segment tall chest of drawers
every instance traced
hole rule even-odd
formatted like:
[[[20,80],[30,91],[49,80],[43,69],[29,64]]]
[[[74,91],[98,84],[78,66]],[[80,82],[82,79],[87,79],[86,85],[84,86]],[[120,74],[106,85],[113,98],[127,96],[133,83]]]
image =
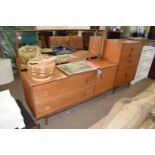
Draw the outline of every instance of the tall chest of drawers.
[[[141,53],[142,45],[140,42],[136,41],[127,40],[123,39],[108,39],[106,40],[105,40],[103,52],[103,57],[108,60],[109,60],[118,64],[117,72],[115,80],[114,87],[115,88],[128,83],[134,79]]]

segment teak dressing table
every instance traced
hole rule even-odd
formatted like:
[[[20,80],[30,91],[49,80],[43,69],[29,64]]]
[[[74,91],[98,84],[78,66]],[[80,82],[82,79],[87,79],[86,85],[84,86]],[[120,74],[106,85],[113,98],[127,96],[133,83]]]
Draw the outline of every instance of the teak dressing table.
[[[34,81],[29,75],[27,71],[21,71],[20,74],[23,84],[26,101],[34,115],[36,119],[45,118],[45,123],[48,124],[48,117],[75,105],[92,98],[105,92],[108,90],[113,89],[119,86],[130,82],[134,77],[139,59],[141,51],[141,46],[140,42],[125,40],[112,40],[106,39],[105,42],[103,37],[98,37],[93,36],[90,40],[89,46],[89,50],[84,52],[81,50],[75,52],[76,58],[69,61],[85,59],[90,62],[99,67],[98,69],[86,72],[76,74],[72,75],[67,75],[62,72],[59,69],[55,68],[53,76],[49,81],[44,82]]]

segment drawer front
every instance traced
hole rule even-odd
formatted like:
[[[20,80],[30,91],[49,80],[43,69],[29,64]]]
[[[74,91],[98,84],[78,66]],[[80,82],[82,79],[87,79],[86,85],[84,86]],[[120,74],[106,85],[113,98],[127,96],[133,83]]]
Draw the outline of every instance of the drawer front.
[[[113,88],[116,75],[117,67],[109,67],[111,68],[102,69],[102,73],[101,75],[96,77],[96,83],[95,94],[97,94],[105,92],[105,91]]]
[[[136,54],[141,53],[142,49],[142,47],[140,43],[131,43],[133,44],[129,43],[126,43],[122,45],[122,52],[125,52],[123,53],[128,52],[134,54]]]
[[[136,66],[134,67],[121,70],[118,71],[116,77],[115,83],[115,87],[120,86],[124,84],[128,83],[134,79],[136,71]]]
[[[135,56],[139,55],[140,58],[141,52],[141,44],[123,44],[122,49],[120,60],[121,62],[121,60],[125,60],[129,58],[135,57]]]
[[[85,73],[86,74],[81,74],[65,79],[49,83],[48,83],[34,87],[33,90],[34,94],[34,98],[39,100],[40,99],[45,99],[52,96],[55,97],[60,96],[64,94],[65,96],[65,94],[76,90],[90,85],[95,85],[95,81],[96,73],[94,70],[93,72]],[[37,102],[36,104],[38,104]]]
[[[60,111],[68,107],[76,104],[77,103],[82,102],[80,101],[85,100],[93,96],[94,94],[94,87],[92,86],[88,86],[88,87],[80,89],[76,91],[74,91],[71,93],[67,93],[64,95],[58,97],[52,96],[49,98],[45,100],[39,101],[41,100],[37,100],[35,101],[39,103],[36,107],[36,117],[39,118],[43,116],[51,114],[55,112]]]
[[[120,60],[119,69],[120,70],[130,68],[134,66],[137,66],[139,62],[140,56],[139,52],[138,54],[135,54]]]

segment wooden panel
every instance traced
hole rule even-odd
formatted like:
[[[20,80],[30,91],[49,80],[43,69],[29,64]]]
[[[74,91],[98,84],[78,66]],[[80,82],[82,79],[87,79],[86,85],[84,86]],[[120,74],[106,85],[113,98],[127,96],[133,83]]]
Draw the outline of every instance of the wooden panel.
[[[103,55],[101,56],[104,57],[106,59],[115,63],[119,63],[119,61],[121,53],[121,49],[122,45],[121,47],[122,44],[120,42],[116,41],[115,42],[115,38],[114,40],[110,40],[108,39],[104,41],[103,53],[102,51]]]
[[[89,50],[92,54],[97,56],[100,55],[101,51],[101,49],[102,37],[100,36],[92,36],[90,37],[89,46]]]
[[[96,80],[96,85],[95,94],[99,94],[106,91],[107,90],[112,89],[114,85],[115,78],[117,69],[116,65],[115,67],[111,67],[104,69],[102,69],[102,73],[100,77],[99,75]]]
[[[66,94],[65,95],[61,95],[58,97],[53,96],[55,95],[50,96],[47,100],[39,101],[41,100],[38,100],[37,101],[41,103],[37,105],[36,110],[36,117],[39,118],[43,116],[48,115],[57,111],[61,111],[60,110],[76,104],[93,96],[94,94],[94,87],[93,85],[70,92],[66,92]]]
[[[32,87],[30,87],[25,79],[22,79],[22,82],[25,96],[26,102],[30,108],[33,113],[34,115],[35,113],[35,108],[33,94]]]
[[[51,95],[55,97],[66,93],[67,92],[71,92],[75,90],[87,86],[85,85],[90,85],[95,84],[95,75],[96,75],[95,71],[87,73],[83,74],[80,74],[66,79],[53,82],[44,84],[45,85],[40,85],[33,88],[33,90],[35,98],[37,98],[41,100],[43,100],[51,96]]]
[[[131,68],[128,68],[121,70],[118,71],[117,74],[115,82],[115,87],[120,86],[124,84],[128,83],[134,79],[137,67],[135,66]]]
[[[59,36],[60,37],[54,36],[55,37],[51,36],[53,37],[49,37],[49,45],[51,48],[61,46],[68,47],[69,45],[69,40],[68,36],[61,36],[63,37]]]
[[[130,67],[137,66],[139,62],[140,56],[140,54],[138,54],[134,55],[136,54],[132,55],[133,54],[129,55],[131,54],[124,56],[124,60],[123,57],[121,58],[119,66],[119,70],[125,69]]]
[[[79,50],[83,49],[83,37],[81,36],[69,36],[69,47],[74,48],[74,49]]]
[[[122,47],[121,59],[124,59],[128,57],[133,57],[138,54],[140,55],[141,51],[140,53],[141,49],[141,44],[123,44]]]

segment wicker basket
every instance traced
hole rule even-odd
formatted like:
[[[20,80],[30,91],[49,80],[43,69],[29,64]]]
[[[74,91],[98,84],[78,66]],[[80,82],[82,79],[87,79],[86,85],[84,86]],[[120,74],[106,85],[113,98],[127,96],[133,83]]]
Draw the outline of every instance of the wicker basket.
[[[50,80],[52,77],[55,67],[56,63],[55,64],[56,59],[52,57],[46,56],[40,56],[36,57],[32,59],[28,62],[27,68],[30,76],[31,76],[33,80],[39,81],[43,81]]]
[[[19,58],[20,64],[22,69],[26,69],[27,68],[27,64],[30,59],[36,57],[39,53],[40,55],[40,48],[36,46],[31,46],[27,45],[22,47],[19,49]]]

